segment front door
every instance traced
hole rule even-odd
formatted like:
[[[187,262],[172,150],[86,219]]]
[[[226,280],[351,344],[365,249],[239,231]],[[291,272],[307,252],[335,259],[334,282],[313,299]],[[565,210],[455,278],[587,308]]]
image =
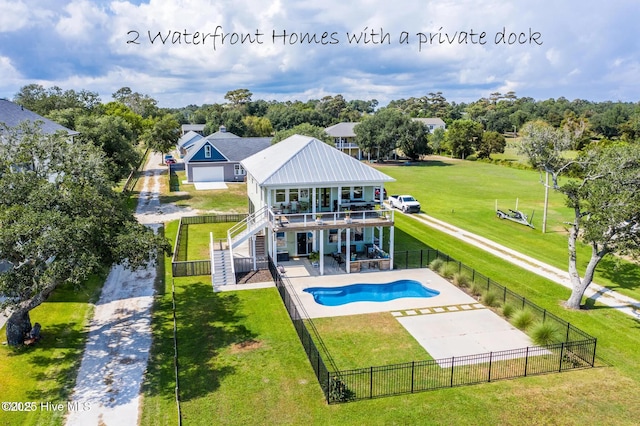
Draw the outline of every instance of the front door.
[[[297,255],[300,256],[308,255],[312,250],[312,238],[310,238],[308,234],[313,234],[305,232],[298,232],[297,235]]]

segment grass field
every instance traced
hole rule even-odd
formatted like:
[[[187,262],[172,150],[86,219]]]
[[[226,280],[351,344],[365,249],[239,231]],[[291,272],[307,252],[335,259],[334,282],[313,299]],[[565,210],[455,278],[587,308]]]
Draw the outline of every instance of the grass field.
[[[498,424],[603,424],[628,425],[635,424],[640,413],[640,381],[639,322],[609,308],[597,306],[589,311],[565,311],[560,304],[569,291],[445,235],[420,225],[409,218],[398,217],[397,227],[403,231],[397,234],[401,247],[435,246],[502,283],[600,339],[598,345],[599,365],[610,364],[606,367],[555,374],[337,405],[327,405],[275,288],[214,294],[206,277],[175,279],[177,302],[181,408],[185,424],[337,425]],[[144,399],[143,425],[175,424],[176,411],[172,370],[170,279],[154,313],[154,345]],[[374,346],[355,335],[342,342],[331,343],[346,346],[343,353],[348,354],[350,345]],[[388,347],[408,340],[391,332],[392,338],[380,337]],[[362,327],[371,329],[394,326],[376,320]],[[175,236],[176,224],[167,227],[167,237]],[[322,327],[339,327],[328,320]],[[358,363],[345,357],[344,362]]]
[[[93,311],[92,304],[96,302],[106,275],[92,277],[81,289],[65,286],[58,288],[47,301],[31,311],[30,316],[32,323],[38,322],[42,324],[42,339],[35,345],[30,347],[12,348],[5,345],[0,346],[0,401],[5,402],[35,402],[35,410],[18,412],[0,411],[0,423],[4,425],[61,425],[66,408],[69,394],[74,385],[77,372],[88,333],[85,327]],[[40,404],[48,402],[65,405],[64,412],[43,410]],[[5,327],[0,330],[3,342],[5,339]]]
[[[164,191],[160,199],[162,203],[174,203],[181,207],[190,207],[194,209],[208,212],[231,213],[244,213],[248,210],[247,203],[246,183],[227,183],[228,189],[224,190],[196,190],[193,184],[181,183],[187,179],[184,171],[177,171],[177,181],[180,182],[179,187],[179,191],[174,192]],[[167,173],[165,181],[166,187],[169,188],[169,176]]]
[[[535,171],[512,168],[479,162],[461,161],[438,157],[413,166],[375,165],[378,169],[397,180],[385,186],[389,194],[406,193],[414,195],[421,203],[423,212],[444,221],[497,242],[561,269],[566,269],[568,262],[567,237],[565,222],[572,220],[572,212],[566,207],[563,195],[550,190],[547,233],[543,234],[541,229],[544,195],[544,187],[540,182],[540,175]],[[601,261],[595,277],[595,282],[640,300],[640,266],[609,256]],[[509,221],[498,219],[495,213],[496,199],[500,209],[514,208],[518,198],[519,209],[530,215],[535,211],[533,219],[534,229]],[[585,268],[590,256],[590,248],[581,244],[578,249],[578,260],[581,270]]]
[[[209,252],[210,232],[213,232],[214,241],[221,239],[226,239],[228,229],[236,223],[210,223],[208,224],[194,224],[188,225],[188,232],[187,236],[188,240],[187,249],[187,260],[200,260],[209,259]]]

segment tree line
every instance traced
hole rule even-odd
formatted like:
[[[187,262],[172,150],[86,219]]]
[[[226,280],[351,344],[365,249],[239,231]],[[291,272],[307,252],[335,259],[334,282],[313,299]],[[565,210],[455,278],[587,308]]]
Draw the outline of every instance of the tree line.
[[[380,109],[378,100],[347,100],[341,94],[303,101],[254,100],[252,92],[245,88],[231,90],[226,93],[224,103],[193,105],[177,108],[161,108],[153,98],[124,87],[114,93],[111,101],[103,103],[95,92],[63,90],[58,87],[46,89],[37,83],[23,87],[15,96],[14,101],[33,111],[81,133],[81,137],[102,148],[113,161],[113,177],[121,177],[139,158],[138,142],[157,151],[166,151],[175,143],[177,128],[182,124],[205,124],[205,134],[213,133],[223,126],[230,132],[242,137],[256,137],[275,136],[275,141],[281,140],[295,128],[332,143],[322,129],[341,122],[358,122],[356,141],[367,157],[386,158],[396,150],[414,160],[431,153],[445,154],[464,159],[474,154],[477,158],[489,158],[492,153],[504,152],[507,137],[517,135],[526,123],[540,119],[556,129],[562,128],[573,134],[571,149],[579,150],[595,139],[634,141],[640,138],[640,103],[622,102],[594,102],[581,99],[570,101],[565,98],[538,100],[528,97],[519,97],[512,91],[504,94],[497,92],[471,103],[457,103],[446,99],[442,92],[432,92],[423,96],[394,100]],[[446,123],[447,131],[436,130],[431,132],[411,122],[411,118],[440,118]]]

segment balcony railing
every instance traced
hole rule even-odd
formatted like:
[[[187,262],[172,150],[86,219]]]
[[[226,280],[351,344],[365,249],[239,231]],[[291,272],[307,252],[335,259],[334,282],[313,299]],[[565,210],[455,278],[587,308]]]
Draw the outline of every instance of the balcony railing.
[[[268,215],[268,219],[274,229],[287,228],[327,227],[331,228],[342,227],[346,227],[355,225],[366,226],[377,226],[392,225],[394,218],[394,211],[385,207],[376,207],[369,209],[354,211],[303,213],[286,213],[279,210],[270,209]]]

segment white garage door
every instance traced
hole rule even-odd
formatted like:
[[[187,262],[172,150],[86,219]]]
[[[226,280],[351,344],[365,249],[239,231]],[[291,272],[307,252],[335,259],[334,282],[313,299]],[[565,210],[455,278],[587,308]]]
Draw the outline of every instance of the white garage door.
[[[192,177],[193,182],[224,182],[224,168],[219,166],[217,167],[195,167],[192,169],[193,179]]]

